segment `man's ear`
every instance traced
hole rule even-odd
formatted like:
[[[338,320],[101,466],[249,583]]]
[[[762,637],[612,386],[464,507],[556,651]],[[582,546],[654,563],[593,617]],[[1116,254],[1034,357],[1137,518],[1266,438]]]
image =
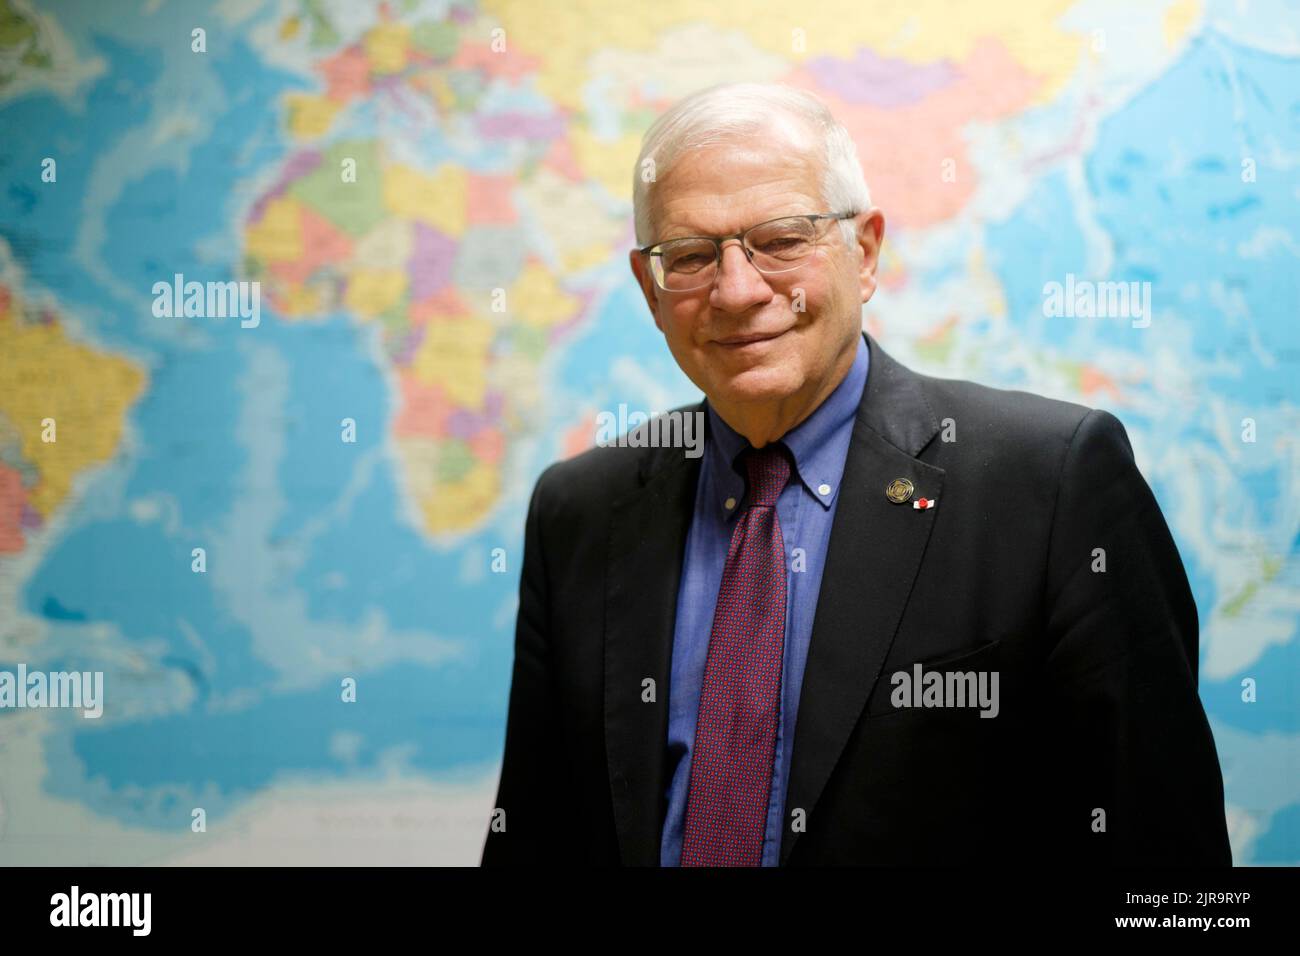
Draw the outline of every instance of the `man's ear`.
[[[629,262],[634,275],[642,291],[655,324],[662,331],[657,309],[658,303],[658,288],[648,267],[645,257],[638,251],[634,249],[629,252]]]
[[[877,287],[877,273],[885,223],[882,211],[876,206],[855,216],[856,235],[862,254],[862,260],[859,275],[862,303],[866,303],[873,295]]]

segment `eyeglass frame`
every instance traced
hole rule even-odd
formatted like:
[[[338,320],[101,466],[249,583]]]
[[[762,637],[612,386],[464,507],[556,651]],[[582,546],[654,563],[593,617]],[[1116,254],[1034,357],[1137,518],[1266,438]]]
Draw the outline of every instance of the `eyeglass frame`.
[[[820,220],[833,220],[840,221],[858,216],[858,212],[850,211],[841,213],[801,214],[775,217],[753,225],[738,233],[719,237],[709,236],[686,236],[654,242],[635,251],[646,257],[662,255],[661,251],[653,251],[656,247],[684,240],[704,240],[712,242],[715,248],[714,266],[719,266],[722,260],[722,244],[730,240],[737,239],[748,260],[761,275],[775,275],[794,271],[808,260],[803,259],[787,269],[769,272],[759,268],[753,262],[754,250],[750,249],[745,240],[746,236],[755,229],[786,219],[806,219],[812,222]],[[671,290],[663,286],[653,266],[651,272],[657,286],[662,291],[675,293],[692,292],[709,287],[716,281],[717,272],[710,282],[689,289]]]

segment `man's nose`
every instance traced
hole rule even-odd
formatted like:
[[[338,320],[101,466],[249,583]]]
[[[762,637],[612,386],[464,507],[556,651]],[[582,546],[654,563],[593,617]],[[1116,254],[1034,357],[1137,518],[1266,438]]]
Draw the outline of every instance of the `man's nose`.
[[[762,275],[749,260],[745,250],[739,240],[733,239],[722,244],[718,272],[710,297],[712,306],[728,311],[742,311],[771,298],[772,290]]]

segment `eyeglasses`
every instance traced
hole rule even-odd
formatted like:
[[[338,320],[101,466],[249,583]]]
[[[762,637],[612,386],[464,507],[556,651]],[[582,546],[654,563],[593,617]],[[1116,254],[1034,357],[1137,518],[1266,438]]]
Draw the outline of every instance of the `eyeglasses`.
[[[749,260],[763,274],[778,274],[796,269],[812,256],[816,248],[821,220],[843,220],[858,215],[852,212],[782,217],[760,223],[740,233],[721,237],[684,237],[650,245],[636,250],[649,258],[656,283],[663,291],[686,292],[710,286],[717,275],[723,242],[739,240]]]

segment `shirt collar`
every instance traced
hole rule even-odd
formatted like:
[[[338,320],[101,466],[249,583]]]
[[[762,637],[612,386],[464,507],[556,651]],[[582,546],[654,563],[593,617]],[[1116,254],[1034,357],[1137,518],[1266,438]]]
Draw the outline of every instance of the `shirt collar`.
[[[779,439],[790,449],[799,479],[813,499],[829,511],[838,493],[853,426],[868,374],[869,354],[864,337],[859,334],[855,358],[847,374],[827,398],[803,421]],[[722,500],[719,505],[727,517],[739,512],[738,504],[745,489],[745,479],[736,458],[750,443],[722,419],[705,398],[709,421],[709,446],[710,463],[717,477],[717,492]],[[726,500],[732,500],[732,508],[726,508]]]

